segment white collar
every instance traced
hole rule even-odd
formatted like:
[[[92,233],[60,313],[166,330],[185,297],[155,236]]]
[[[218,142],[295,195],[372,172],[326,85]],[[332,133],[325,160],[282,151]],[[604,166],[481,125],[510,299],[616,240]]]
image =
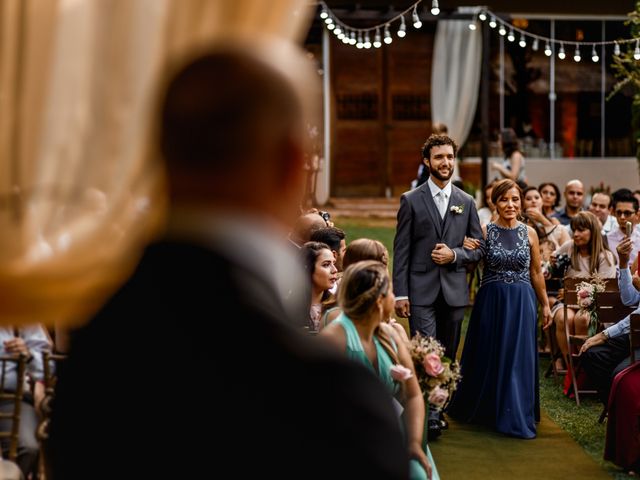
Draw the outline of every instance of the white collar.
[[[438,193],[443,192],[446,198],[450,198],[452,191],[452,184],[450,180],[442,190],[432,180],[430,176],[427,181],[432,197],[435,197]]]

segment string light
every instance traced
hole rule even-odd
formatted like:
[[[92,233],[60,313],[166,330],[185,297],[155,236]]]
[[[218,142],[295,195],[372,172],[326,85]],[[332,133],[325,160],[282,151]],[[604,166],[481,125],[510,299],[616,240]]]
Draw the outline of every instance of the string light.
[[[523,48],[525,48],[527,43],[526,44],[526,40],[524,34],[521,34],[521,37],[519,42],[519,46]]]
[[[379,48],[382,46],[380,30],[379,28],[380,27],[376,28],[376,31],[374,39],[373,46],[375,48]]]
[[[544,54],[548,57],[552,56],[554,51],[554,44],[560,46],[557,50],[558,59],[562,60],[566,58],[564,44],[576,46],[573,58],[576,62],[581,62],[580,46],[587,48],[591,45],[591,58],[594,63],[600,62],[597,46],[613,45],[613,55],[617,56],[621,55],[621,44],[635,43],[633,57],[636,61],[640,61],[640,38],[620,39],[608,41],[591,42],[560,40],[531,33],[507,21],[484,7],[462,7],[457,10],[462,14],[473,15],[472,20],[467,27],[472,31],[477,30],[477,20],[484,22],[489,19],[488,25],[492,29],[498,28],[498,33],[502,36],[506,36],[510,42],[514,42],[517,34],[521,35],[518,44],[525,49],[530,38],[532,51],[538,51],[540,42],[545,41]],[[417,0],[405,10],[382,23],[364,28],[359,28],[348,25],[341,21],[331,10],[323,0],[317,0],[321,6],[320,17],[324,22],[327,29],[333,32],[339,40],[348,45],[354,45],[359,49],[381,48],[383,42],[388,45],[392,43],[393,39],[390,33],[391,24],[399,20],[400,24],[396,34],[401,38],[407,36],[405,15],[411,15],[412,24],[415,29],[422,28],[422,22],[418,13],[418,5],[425,0]],[[431,14],[435,16],[439,15],[440,11],[438,0],[432,0],[431,7]],[[370,37],[374,38],[373,44]]]
[[[566,57],[566,55],[563,44],[561,41],[560,46],[558,53],[558,57],[560,60],[564,60]]]
[[[438,0],[432,0],[431,14],[435,16],[439,15],[440,11]]]
[[[406,26],[404,16],[403,14],[400,18],[401,18],[401,24],[397,33],[398,37],[403,38],[406,36]]]
[[[390,34],[389,28],[389,24],[387,23],[384,28],[384,43],[388,45],[389,44],[391,44],[393,40]]]
[[[417,11],[417,4],[415,4],[413,9],[412,18],[414,28],[418,29],[421,28],[422,24]]]

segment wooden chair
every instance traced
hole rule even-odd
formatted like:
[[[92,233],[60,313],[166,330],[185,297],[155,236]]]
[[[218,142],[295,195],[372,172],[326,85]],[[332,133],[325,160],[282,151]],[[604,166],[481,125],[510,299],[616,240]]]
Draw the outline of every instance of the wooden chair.
[[[580,358],[578,354],[587,337],[586,335],[576,335],[570,334],[567,319],[567,308],[579,310],[576,287],[579,283],[588,280],[584,278],[566,277],[565,282],[564,313],[565,325],[565,332],[569,348],[568,361],[576,404],[580,405],[580,394],[597,394],[596,389],[578,389],[577,377],[580,371]],[[598,332],[621,320],[632,312],[636,308],[626,306],[622,303],[616,279],[605,279],[606,289],[597,295]]]
[[[14,406],[10,412],[0,412],[0,419],[7,420],[8,429],[4,430],[0,430],[0,439],[4,440],[8,438],[9,444],[7,457],[10,461],[15,462],[17,457],[18,439],[20,420],[21,403],[23,399],[26,367],[26,357],[23,355],[4,355],[0,356],[0,401],[3,403],[10,403]],[[15,385],[8,385],[8,379],[9,375],[13,376],[15,372]]]
[[[41,406],[42,417],[37,432],[37,438],[40,444],[40,453],[39,480],[45,480],[52,477],[49,470],[49,457],[46,443],[49,437],[49,426],[52,410],[51,406],[55,393],[55,387],[57,380],[57,372],[59,367],[66,359],[67,355],[58,354],[47,351],[42,351],[43,363],[45,395],[42,401]]]

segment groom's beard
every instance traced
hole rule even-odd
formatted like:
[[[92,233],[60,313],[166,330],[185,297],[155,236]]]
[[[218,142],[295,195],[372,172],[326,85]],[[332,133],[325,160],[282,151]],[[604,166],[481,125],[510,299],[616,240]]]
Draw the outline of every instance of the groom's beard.
[[[430,175],[434,177],[443,182],[447,181],[452,177],[453,173],[453,168],[449,169],[449,171],[448,175],[445,175],[441,174],[439,170],[435,170],[430,167],[429,165],[429,169]]]

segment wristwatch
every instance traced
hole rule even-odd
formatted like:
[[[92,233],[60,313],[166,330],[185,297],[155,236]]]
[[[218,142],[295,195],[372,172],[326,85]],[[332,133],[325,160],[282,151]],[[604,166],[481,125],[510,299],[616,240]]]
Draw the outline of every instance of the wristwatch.
[[[605,341],[608,341],[610,338],[609,334],[606,329],[601,332],[605,338]]]

